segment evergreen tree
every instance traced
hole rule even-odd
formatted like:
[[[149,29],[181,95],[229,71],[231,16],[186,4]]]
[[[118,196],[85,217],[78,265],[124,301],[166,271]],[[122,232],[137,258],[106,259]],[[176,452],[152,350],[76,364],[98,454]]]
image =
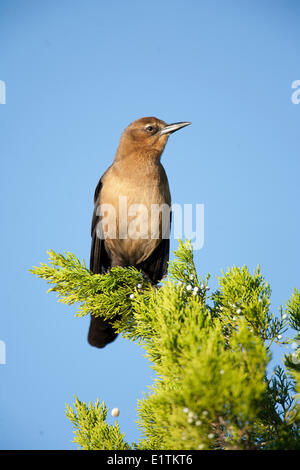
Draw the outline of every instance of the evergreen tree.
[[[208,285],[209,277],[201,278],[196,272],[191,244],[180,242],[174,261],[170,263],[168,279],[155,288],[135,269],[116,267],[106,274],[94,275],[72,253],[60,254],[49,251],[49,263],[34,268],[30,271],[53,286],[48,290],[58,293],[59,301],[68,304],[78,303],[78,317],[92,313],[110,319],[117,317],[113,327],[126,338],[143,347],[157,377],[145,399],[138,401],[138,424],[142,436],[138,443],[127,443],[117,424],[109,425],[106,421],[108,410],[104,403],[86,404],[76,398],[73,406],[67,406],[66,415],[74,426],[75,442],[83,449],[151,449],[155,450],[230,449],[300,449],[300,417],[299,404],[300,382],[300,293],[295,289],[288,303],[279,309],[279,315],[273,315],[270,306],[271,289],[258,268],[251,274],[246,266],[231,268],[218,279],[218,289],[211,293]],[[283,355],[282,365],[278,365],[269,378],[267,372],[271,357],[271,346],[275,343],[284,347],[292,344],[294,351]],[[293,338],[287,335],[288,328],[293,329]]]

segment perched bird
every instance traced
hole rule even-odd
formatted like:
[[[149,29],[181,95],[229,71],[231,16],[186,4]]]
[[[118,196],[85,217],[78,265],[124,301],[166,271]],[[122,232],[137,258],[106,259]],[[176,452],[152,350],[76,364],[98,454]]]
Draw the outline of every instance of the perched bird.
[[[122,133],[113,163],[106,171],[100,179],[97,185],[94,196],[94,209],[91,230],[92,241],[90,259],[90,270],[94,273],[101,274],[116,266],[133,266],[140,270],[153,284],[157,284],[167,273],[167,265],[169,257],[169,238],[170,222],[164,227],[162,214],[152,220],[149,216],[153,207],[167,207],[170,215],[171,198],[167,176],[160,159],[170,134],[192,123],[180,122],[168,125],[163,121],[154,117],[143,117],[131,123]],[[91,315],[88,337],[89,344],[98,348],[102,348],[115,339],[117,334],[109,322],[101,318]],[[129,223],[134,213],[141,216],[133,227]]]

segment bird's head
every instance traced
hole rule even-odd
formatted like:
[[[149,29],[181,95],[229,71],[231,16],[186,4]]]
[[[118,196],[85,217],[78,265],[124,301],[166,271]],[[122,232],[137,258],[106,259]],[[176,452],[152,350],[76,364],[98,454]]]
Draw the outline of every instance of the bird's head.
[[[151,155],[160,157],[163,151],[169,136],[176,131],[192,123],[188,122],[179,122],[171,124],[168,124],[158,118],[152,117],[143,117],[133,122],[123,131],[116,156],[117,159],[130,155],[134,153]]]

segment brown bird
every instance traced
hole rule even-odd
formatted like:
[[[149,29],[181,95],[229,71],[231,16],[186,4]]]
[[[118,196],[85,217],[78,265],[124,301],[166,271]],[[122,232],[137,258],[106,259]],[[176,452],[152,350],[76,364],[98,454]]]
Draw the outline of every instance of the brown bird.
[[[168,125],[163,121],[153,117],[144,117],[131,123],[122,133],[113,163],[106,171],[100,179],[97,185],[94,196],[94,208],[91,231],[92,241],[90,259],[90,270],[94,273],[101,274],[116,266],[133,266],[140,270],[153,284],[157,284],[166,274],[169,257],[169,242],[171,198],[167,176],[160,159],[170,134],[192,123],[180,122]],[[91,315],[88,339],[90,345],[102,348],[115,339],[117,334],[109,322],[101,318]],[[149,215],[154,208],[168,208],[168,224],[164,223],[163,214],[150,219]]]

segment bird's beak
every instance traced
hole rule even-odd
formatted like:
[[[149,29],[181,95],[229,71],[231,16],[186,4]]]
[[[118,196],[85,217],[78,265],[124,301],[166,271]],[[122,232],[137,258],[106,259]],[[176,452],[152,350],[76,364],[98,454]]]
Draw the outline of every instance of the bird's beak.
[[[191,124],[191,122],[177,122],[179,123],[175,123],[167,125],[161,130],[159,132],[160,135],[169,134],[173,133],[182,128]]]

